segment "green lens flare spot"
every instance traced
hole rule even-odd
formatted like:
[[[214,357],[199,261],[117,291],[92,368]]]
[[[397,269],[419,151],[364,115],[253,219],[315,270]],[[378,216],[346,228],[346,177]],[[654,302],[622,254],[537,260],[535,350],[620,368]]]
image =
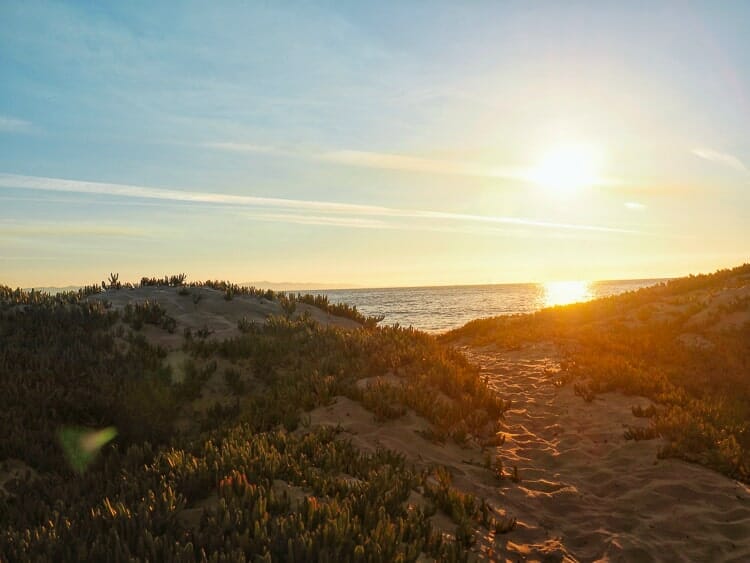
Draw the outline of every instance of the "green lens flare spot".
[[[85,471],[101,449],[101,448],[117,436],[117,430],[113,427],[108,427],[103,429],[97,430],[79,427],[64,427],[59,430],[58,436],[66,459],[75,472],[81,473]]]

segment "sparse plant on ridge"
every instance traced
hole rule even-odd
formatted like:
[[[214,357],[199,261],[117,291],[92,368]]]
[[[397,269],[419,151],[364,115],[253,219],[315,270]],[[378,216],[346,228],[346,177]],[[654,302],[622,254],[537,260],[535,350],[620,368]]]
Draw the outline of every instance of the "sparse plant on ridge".
[[[121,289],[122,285],[119,281],[119,274],[115,273],[110,273],[109,277],[107,282],[102,281],[102,286],[104,289],[117,290]]]

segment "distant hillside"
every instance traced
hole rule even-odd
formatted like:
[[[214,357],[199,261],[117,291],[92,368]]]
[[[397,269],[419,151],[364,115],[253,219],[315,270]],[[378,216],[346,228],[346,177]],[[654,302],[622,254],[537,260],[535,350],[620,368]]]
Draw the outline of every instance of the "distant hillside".
[[[336,283],[314,282],[280,282],[258,281],[244,282],[238,285],[246,287],[254,287],[266,289],[270,289],[276,291],[300,291],[323,290],[346,289],[352,289],[362,287],[349,283]]]
[[[252,281],[236,284],[242,287],[255,287],[261,289],[269,289],[273,291],[304,291],[323,290],[346,289],[352,289],[360,286],[344,283],[335,284],[318,282],[281,282],[259,281]],[[33,287],[22,288],[26,291],[34,290],[54,295],[59,293],[71,291],[77,291],[85,286],[77,285],[69,285],[62,287],[51,286],[47,287]]]

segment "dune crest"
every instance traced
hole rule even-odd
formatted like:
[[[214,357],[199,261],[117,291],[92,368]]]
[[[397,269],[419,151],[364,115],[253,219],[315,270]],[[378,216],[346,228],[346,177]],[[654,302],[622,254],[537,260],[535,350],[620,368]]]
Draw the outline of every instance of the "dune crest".
[[[192,330],[208,329],[214,339],[230,338],[241,334],[236,325],[242,320],[261,325],[272,315],[282,316],[284,312],[278,301],[256,296],[234,295],[230,301],[225,298],[225,292],[207,287],[188,287],[178,288],[166,286],[146,286],[134,288],[111,289],[92,295],[88,299],[109,302],[115,310],[123,310],[126,305],[148,301],[162,306],[168,315],[174,318],[181,328],[188,328]],[[359,328],[360,324],[350,319],[332,315],[316,307],[303,303],[298,303],[293,317],[298,317],[306,313],[323,326],[330,325],[346,328]],[[162,340],[164,344],[181,345],[182,334],[178,333],[170,337],[161,331],[152,331],[151,340]]]

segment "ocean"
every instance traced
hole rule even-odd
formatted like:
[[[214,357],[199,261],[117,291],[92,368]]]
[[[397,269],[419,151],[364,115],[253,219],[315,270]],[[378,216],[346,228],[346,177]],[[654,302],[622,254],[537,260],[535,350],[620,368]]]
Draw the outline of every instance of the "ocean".
[[[348,303],[367,315],[384,315],[383,324],[398,324],[402,326],[411,326],[430,332],[439,332],[458,327],[473,319],[501,315],[532,312],[546,307],[590,300],[634,290],[666,281],[662,279],[643,279],[589,282],[554,282],[543,284],[510,284],[397,288],[332,290],[315,290],[308,293],[327,295],[332,303]]]

